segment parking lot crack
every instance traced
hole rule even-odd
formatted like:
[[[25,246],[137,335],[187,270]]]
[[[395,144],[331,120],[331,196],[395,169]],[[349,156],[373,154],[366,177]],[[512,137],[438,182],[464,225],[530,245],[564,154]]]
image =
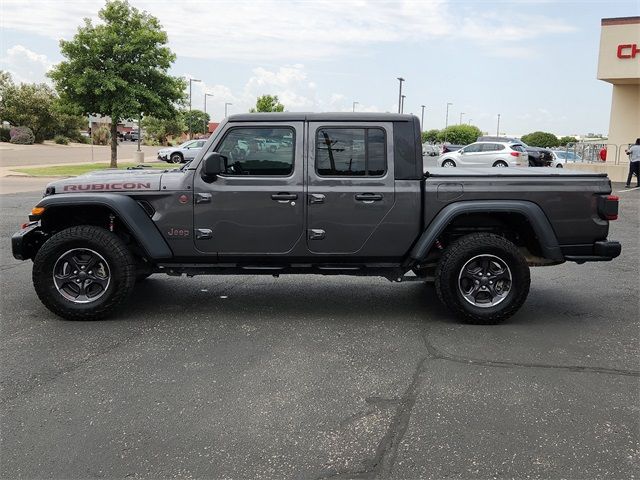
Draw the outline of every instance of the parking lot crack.
[[[462,364],[501,368],[527,368],[538,369],[561,370],[579,373],[583,372],[588,373],[627,376],[640,377],[640,371],[625,369],[621,369],[581,365],[566,365],[531,362],[505,361],[475,358],[452,354],[443,351],[436,347],[430,342],[426,333],[423,333],[423,341],[428,354],[429,358]]]

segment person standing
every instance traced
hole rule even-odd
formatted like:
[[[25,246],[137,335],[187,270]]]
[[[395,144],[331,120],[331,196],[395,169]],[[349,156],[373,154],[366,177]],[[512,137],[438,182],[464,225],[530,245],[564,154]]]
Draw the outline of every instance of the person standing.
[[[604,162],[605,160],[606,162],[607,151],[606,147],[604,147],[600,150],[599,154],[600,160]]]
[[[640,138],[638,138],[633,146],[632,144],[625,152],[629,156],[629,160],[630,160],[628,177],[626,183],[625,188],[630,188],[630,185],[633,174],[635,173],[637,180],[637,186],[640,187]]]

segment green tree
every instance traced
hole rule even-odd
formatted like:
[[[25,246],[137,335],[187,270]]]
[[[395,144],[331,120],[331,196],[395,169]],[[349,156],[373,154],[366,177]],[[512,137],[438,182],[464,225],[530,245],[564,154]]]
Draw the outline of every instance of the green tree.
[[[422,133],[422,142],[425,143],[433,143],[437,141],[438,140],[438,136],[440,131],[436,129],[430,129],[432,130],[424,131]]]
[[[558,146],[566,146],[567,144],[576,143],[577,140],[572,136],[563,136],[558,139]]]
[[[521,140],[530,146],[541,147],[546,148],[555,147],[559,145],[559,141],[557,137],[553,134],[547,132],[538,131],[522,136]]]
[[[168,136],[172,136],[177,137],[187,130],[182,113],[180,113],[173,117],[166,119],[162,119],[152,116],[144,117],[141,122],[142,127],[146,133],[146,135],[152,138],[162,145],[166,144]]]
[[[285,107],[280,103],[277,95],[263,95],[258,97],[256,103],[256,107],[251,109],[250,108],[250,113],[263,112],[283,112]]]
[[[208,130],[208,124],[210,119],[210,115],[200,110],[194,109],[194,110],[182,112],[183,118],[188,130],[190,125],[192,132],[197,134],[202,133],[206,133]]]
[[[65,59],[49,73],[62,99],[66,102],[76,106],[85,114],[100,114],[111,117],[111,167],[117,167],[117,123],[123,119],[138,118],[140,114],[166,118],[176,115],[176,103],[184,100],[185,80],[168,75],[168,71],[176,56],[166,45],[168,40],[167,35],[156,18],[129,5],[126,0],[113,0],[107,2],[104,8],[98,12],[103,23],[94,25],[89,19],[85,19],[84,25],[80,27],[72,40],[60,42],[61,52]]]
[[[9,77],[4,77],[0,86],[0,120],[6,121],[15,126],[28,126],[33,132],[36,142],[41,143],[44,139],[53,137],[56,118],[54,107],[56,96],[52,88],[44,84],[30,84],[22,83],[18,85],[14,84]]]
[[[440,131],[438,135],[438,140],[456,145],[467,145],[476,141],[481,134],[482,133],[478,127],[471,125],[463,125],[455,125],[449,126],[445,129]]]

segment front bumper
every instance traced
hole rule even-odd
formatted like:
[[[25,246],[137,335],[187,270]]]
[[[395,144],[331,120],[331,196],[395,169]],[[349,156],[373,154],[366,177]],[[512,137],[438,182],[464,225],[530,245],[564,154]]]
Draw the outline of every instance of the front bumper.
[[[19,260],[26,260],[33,257],[44,240],[44,235],[40,230],[40,222],[38,221],[28,223],[24,228],[23,228],[14,234],[11,239],[12,247],[12,253],[14,257]]]
[[[597,261],[609,261],[619,256],[621,252],[621,244],[616,241],[602,240],[604,241],[598,241],[593,244],[585,245],[576,245],[562,246],[561,249],[566,260],[581,263]]]

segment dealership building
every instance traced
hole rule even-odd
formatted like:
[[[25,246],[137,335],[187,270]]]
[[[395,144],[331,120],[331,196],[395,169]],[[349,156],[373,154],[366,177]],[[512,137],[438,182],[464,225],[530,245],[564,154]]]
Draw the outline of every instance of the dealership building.
[[[629,159],[624,152],[626,145],[633,142],[640,137],[640,17],[623,17],[601,19],[601,31],[597,79],[613,84],[608,141],[607,163],[613,162],[624,164],[625,169]]]

